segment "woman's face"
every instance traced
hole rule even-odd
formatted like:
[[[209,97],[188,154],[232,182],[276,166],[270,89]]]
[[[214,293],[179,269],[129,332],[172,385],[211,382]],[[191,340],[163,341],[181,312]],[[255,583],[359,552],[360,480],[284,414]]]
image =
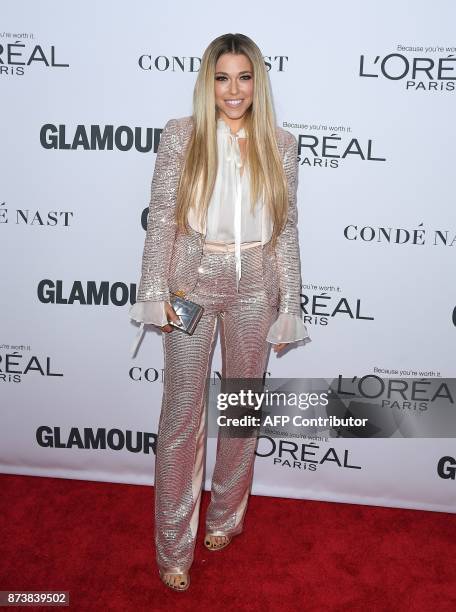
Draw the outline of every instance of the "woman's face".
[[[229,123],[230,120],[238,120],[242,118],[253,102],[253,69],[250,60],[244,55],[230,53],[226,53],[220,56],[216,64],[215,75],[215,103],[223,119]]]

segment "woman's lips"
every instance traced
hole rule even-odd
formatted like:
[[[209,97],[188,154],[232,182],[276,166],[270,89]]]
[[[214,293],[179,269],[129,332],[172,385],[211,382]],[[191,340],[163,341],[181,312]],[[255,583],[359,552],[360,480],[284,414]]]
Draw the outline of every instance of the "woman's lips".
[[[239,106],[242,103],[243,99],[239,99],[241,100],[225,100],[225,103],[229,106],[234,108]]]

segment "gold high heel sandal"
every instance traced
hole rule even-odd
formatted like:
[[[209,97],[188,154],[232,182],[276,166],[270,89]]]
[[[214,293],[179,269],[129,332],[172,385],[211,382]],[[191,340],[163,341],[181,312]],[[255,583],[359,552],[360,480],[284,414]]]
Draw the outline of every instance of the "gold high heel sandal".
[[[176,591],[184,591],[188,589],[190,585],[190,575],[186,572],[175,572],[163,570],[159,567],[159,574],[162,581],[166,586]],[[175,584],[170,583],[166,580],[165,576],[183,576],[183,578]]]
[[[232,537],[224,534],[216,533],[207,533],[204,539],[204,544],[207,549],[212,551],[217,550],[221,550],[227,546],[231,543]],[[222,537],[226,538],[226,542],[218,543],[212,540],[210,540],[215,537]]]

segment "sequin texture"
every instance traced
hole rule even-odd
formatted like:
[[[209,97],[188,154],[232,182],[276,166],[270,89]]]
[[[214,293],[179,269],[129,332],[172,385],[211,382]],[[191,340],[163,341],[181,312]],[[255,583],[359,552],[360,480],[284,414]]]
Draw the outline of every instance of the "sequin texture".
[[[223,376],[231,378],[261,377],[266,367],[270,346],[266,340],[269,328],[277,317],[277,311],[301,316],[301,277],[297,222],[297,188],[298,174],[297,139],[283,128],[276,127],[277,142],[288,184],[288,214],[286,226],[273,249],[270,241],[241,251],[242,271],[238,292],[236,286],[236,262],[234,253],[205,252],[205,235],[191,228],[188,234],[177,230],[175,215],[177,188],[185,152],[193,127],[192,116],[168,120],[162,133],[155,163],[137,302],[170,300],[170,292],[183,290],[188,298],[204,306],[205,311],[192,337],[178,330],[162,334],[165,376],[159,425],[155,471],[155,540],[158,565],[165,571],[188,571],[193,560],[202,486],[206,431],[205,384],[210,371],[211,357],[216,339],[217,322],[220,322]],[[211,533],[232,534],[241,532],[252,481],[256,438],[231,438],[219,435],[212,485],[211,501],[206,518],[206,527]]]
[[[192,228],[188,234],[176,230],[175,211],[177,188],[184,155],[193,127],[193,118],[190,116],[168,120],[162,133],[156,159],[152,182],[147,229],[142,260],[141,276],[137,292],[137,301],[158,300],[169,300],[169,291],[183,290],[187,292],[195,286],[204,244],[204,235]],[[277,142],[288,184],[288,215],[285,229],[280,235],[274,249],[269,241],[263,245],[262,262],[264,283],[269,303],[278,306],[280,312],[301,315],[301,268],[297,222],[298,146],[296,138],[289,132],[277,126],[276,131]]]
[[[163,569],[185,571],[189,569],[193,560],[196,533],[198,522],[204,463],[206,431],[206,400],[205,385],[210,372],[211,356],[216,339],[217,321],[221,323],[222,377],[237,378],[261,378],[266,368],[270,345],[265,341],[268,330],[278,311],[268,303],[262,272],[262,246],[241,250],[243,272],[237,292],[235,253],[203,253],[198,271],[198,279],[194,289],[187,297],[203,305],[205,311],[192,336],[176,330],[163,336],[165,379],[158,435],[155,478],[155,540],[158,565]],[[231,438],[219,434],[212,484],[211,500],[206,517],[206,529],[213,533],[235,534],[241,532],[251,487],[257,438]]]

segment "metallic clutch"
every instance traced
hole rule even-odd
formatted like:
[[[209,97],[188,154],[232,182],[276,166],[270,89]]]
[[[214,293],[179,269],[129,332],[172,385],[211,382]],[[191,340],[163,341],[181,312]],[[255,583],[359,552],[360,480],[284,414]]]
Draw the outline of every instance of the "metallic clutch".
[[[169,323],[173,326],[190,335],[192,335],[203,313],[204,308],[198,304],[183,297],[184,293],[182,291],[178,291],[170,295],[170,302],[173,308],[180,319],[181,324],[170,321]]]

